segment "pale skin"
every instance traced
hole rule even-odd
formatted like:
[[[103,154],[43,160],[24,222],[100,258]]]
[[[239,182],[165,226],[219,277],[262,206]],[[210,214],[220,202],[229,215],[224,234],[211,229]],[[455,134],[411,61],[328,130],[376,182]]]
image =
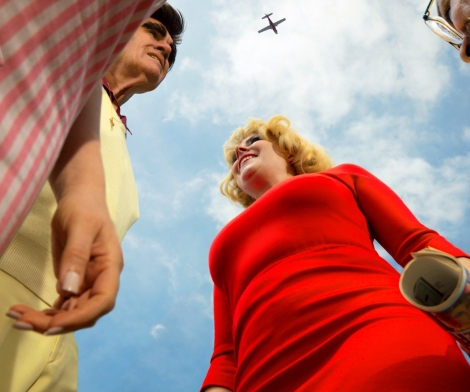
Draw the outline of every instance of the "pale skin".
[[[246,193],[256,199],[260,197],[267,191],[279,183],[295,175],[295,169],[281,153],[277,144],[264,140],[259,135],[251,135],[244,139],[235,149],[235,157],[232,166],[232,173],[239,187]]]
[[[440,13],[453,27],[464,35],[464,39],[460,49],[460,56],[462,60],[467,63],[470,63],[470,39],[469,41],[470,33],[470,0],[437,0],[437,4]]]
[[[73,125],[50,178],[50,182],[58,203],[58,207],[52,222],[52,246],[54,270],[58,279],[57,290],[60,295],[53,308],[41,312],[24,305],[12,306],[7,315],[16,319],[15,328],[29,330],[50,335],[70,332],[93,326],[98,319],[113,309],[119,287],[120,274],[123,268],[123,258],[120,244],[107,208],[105,193],[105,180],[100,151],[99,132],[101,97],[101,83],[99,83]],[[159,21],[149,17],[137,31],[105,75],[109,85],[120,105],[129,100],[134,94],[152,91],[163,81],[169,70],[169,57],[172,50],[173,39]],[[68,271],[76,273],[72,280],[77,285],[74,289],[65,278]]]

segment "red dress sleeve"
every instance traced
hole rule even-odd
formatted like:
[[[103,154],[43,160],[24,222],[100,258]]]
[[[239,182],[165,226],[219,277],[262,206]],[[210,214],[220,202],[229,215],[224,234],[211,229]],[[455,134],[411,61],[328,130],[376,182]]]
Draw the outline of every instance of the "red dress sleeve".
[[[214,320],[215,328],[214,349],[209,369],[201,388],[201,392],[207,388],[215,386],[222,387],[233,390],[234,379],[236,367],[234,357],[234,347],[232,337],[232,320],[226,299],[221,291],[216,287],[214,287]]]
[[[427,247],[432,247],[451,254],[456,257],[469,257],[466,253],[454,246],[436,232],[422,225],[394,191],[366,170],[355,165],[345,164],[330,170],[331,175],[341,181],[350,188],[355,196],[359,207],[363,213],[369,225],[372,237],[378,241],[383,247],[400,265],[405,266],[411,259],[411,252],[415,252]]]

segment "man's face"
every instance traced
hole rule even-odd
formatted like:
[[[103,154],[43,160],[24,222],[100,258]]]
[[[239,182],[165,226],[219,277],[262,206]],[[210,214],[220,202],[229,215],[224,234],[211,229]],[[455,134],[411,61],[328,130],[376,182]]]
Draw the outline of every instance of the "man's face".
[[[152,18],[148,18],[132,37],[120,55],[117,61],[124,67],[126,76],[131,81],[139,81],[139,92],[146,92],[154,90],[163,80],[168,72],[169,68],[169,57],[174,45],[171,37],[164,26],[157,20]]]
[[[460,52],[461,57],[464,62],[470,63],[470,47],[469,43],[470,31],[470,0],[437,0],[437,5],[441,14],[446,20],[449,23],[457,30],[461,32],[465,37]]]

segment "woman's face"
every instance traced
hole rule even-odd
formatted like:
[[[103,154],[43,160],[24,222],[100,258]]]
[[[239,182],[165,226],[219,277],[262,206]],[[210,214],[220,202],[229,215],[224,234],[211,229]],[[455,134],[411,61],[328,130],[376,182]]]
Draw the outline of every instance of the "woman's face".
[[[257,199],[274,185],[286,179],[295,175],[295,170],[292,166],[284,157],[281,153],[277,144],[274,144],[267,140],[263,140],[260,135],[252,135],[245,138],[235,149],[235,153],[232,166],[232,173],[238,186],[246,193],[252,197]]]

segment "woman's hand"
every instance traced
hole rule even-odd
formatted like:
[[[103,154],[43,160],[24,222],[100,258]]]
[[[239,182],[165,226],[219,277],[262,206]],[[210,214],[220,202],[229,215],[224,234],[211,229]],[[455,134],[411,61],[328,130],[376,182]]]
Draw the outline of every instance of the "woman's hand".
[[[458,257],[459,262],[466,268],[469,274],[470,274],[470,259],[465,257]]]
[[[119,279],[123,266],[123,260],[119,242],[105,204],[101,205],[95,201],[91,195],[85,195],[75,192],[60,201],[58,208],[53,220],[53,251],[54,269],[58,278],[58,291],[60,295],[53,308],[41,312],[24,305],[16,305],[10,308],[10,312],[17,320],[20,329],[31,329],[40,333],[50,334],[65,333],[93,326],[99,318],[113,309],[119,286]],[[75,205],[79,208],[73,208],[69,205]]]
[[[52,254],[55,274],[58,280],[58,288],[59,298],[53,309],[42,311],[36,310],[24,305],[14,305],[7,314],[16,319],[15,327],[19,329],[34,330],[41,333],[52,334],[69,332],[94,325],[99,318],[113,309],[119,286],[120,273],[123,267],[123,259],[120,244],[106,205],[104,172],[100,154],[99,127],[101,100],[101,86],[99,83],[93,91],[88,101],[72,127],[49,179],[57,200],[58,206],[52,221]]]
[[[57,289],[60,295],[53,308],[41,312],[24,305],[16,305],[10,308],[10,314],[16,317],[20,329],[31,329],[40,333],[50,334],[65,333],[93,326],[99,318],[113,309],[119,286],[119,279],[123,266],[123,260],[119,241],[105,204],[94,199],[92,194],[85,194],[75,191],[61,199],[52,222],[52,245],[54,268],[58,281]]]

